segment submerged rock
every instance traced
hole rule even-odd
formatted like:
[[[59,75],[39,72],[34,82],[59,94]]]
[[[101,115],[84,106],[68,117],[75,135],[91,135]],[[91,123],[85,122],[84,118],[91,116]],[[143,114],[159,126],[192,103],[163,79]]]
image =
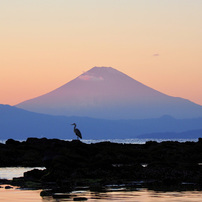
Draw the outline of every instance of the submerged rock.
[[[85,201],[89,200],[85,197],[76,197],[72,199],[74,200],[72,201]]]
[[[5,186],[5,189],[13,189],[13,187],[8,185],[9,186]]]

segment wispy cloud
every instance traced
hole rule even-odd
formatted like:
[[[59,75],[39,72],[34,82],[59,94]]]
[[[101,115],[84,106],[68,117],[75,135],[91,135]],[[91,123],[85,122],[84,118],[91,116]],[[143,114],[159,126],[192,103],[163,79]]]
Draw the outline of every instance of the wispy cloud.
[[[91,75],[86,74],[84,75],[79,76],[80,81],[81,80],[92,81],[100,81],[104,80],[104,78],[100,76],[101,77],[98,77]]]
[[[157,57],[161,55],[157,53],[156,53],[151,56]]]

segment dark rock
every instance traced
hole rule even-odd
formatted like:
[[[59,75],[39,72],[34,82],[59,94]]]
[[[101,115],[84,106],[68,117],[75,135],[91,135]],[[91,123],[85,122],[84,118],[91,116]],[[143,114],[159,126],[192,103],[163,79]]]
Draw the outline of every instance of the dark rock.
[[[152,180],[166,186],[176,186],[183,182],[192,182],[202,186],[202,141],[200,137],[198,142],[184,142],[184,143],[169,141],[158,143],[154,141],[149,141],[144,144],[122,144],[106,142],[91,144],[86,144],[78,140],[68,141],[54,139],[40,138],[28,138],[25,142],[20,142],[10,139],[6,141],[6,144],[0,144],[0,166],[45,166],[46,170],[33,170],[25,173],[23,179],[14,179],[12,183],[20,184],[20,186],[28,186],[43,187],[53,189],[59,189],[64,188],[63,193],[70,191],[80,184],[89,186],[93,189],[94,185],[99,184],[99,189],[104,185],[111,182],[126,181],[138,181],[143,180],[145,181]],[[143,168],[142,163],[147,164],[147,166]]]
[[[11,186],[5,186],[5,189],[13,189],[13,187]]]
[[[74,200],[72,201],[85,201],[89,200],[85,197],[76,197],[72,199]]]
[[[6,145],[19,145],[20,143],[20,142],[12,139],[8,139],[6,142]]]
[[[44,190],[40,192],[40,196],[44,197],[45,196],[53,196],[53,194],[52,190]]]
[[[70,198],[71,195],[66,193],[55,193],[51,196],[56,199],[65,198]]]
[[[44,170],[34,169],[33,170],[25,172],[24,175],[24,179],[27,180],[32,180],[32,181],[36,180],[40,180],[45,173],[45,171]]]

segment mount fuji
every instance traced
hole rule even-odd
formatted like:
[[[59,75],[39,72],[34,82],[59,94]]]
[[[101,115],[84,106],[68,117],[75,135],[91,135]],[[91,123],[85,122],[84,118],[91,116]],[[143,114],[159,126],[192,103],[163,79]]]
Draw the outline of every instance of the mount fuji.
[[[202,117],[202,106],[196,104],[188,100],[182,98],[169,96],[151,88],[137,81],[123,73],[111,67],[95,67],[82,74],[73,80],[58,88],[48,93],[38,97],[19,103],[16,107],[35,112],[55,115],[78,116],[107,119],[117,120],[118,119],[138,119],[155,118],[167,115],[177,118],[191,118]]]

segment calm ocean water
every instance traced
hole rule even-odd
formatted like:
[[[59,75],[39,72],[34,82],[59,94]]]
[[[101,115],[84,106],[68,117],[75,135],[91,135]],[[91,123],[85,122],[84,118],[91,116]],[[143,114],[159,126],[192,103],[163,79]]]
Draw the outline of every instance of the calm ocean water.
[[[196,142],[199,140],[197,139],[141,139],[135,138],[133,139],[105,139],[95,140],[91,139],[87,140],[80,140],[83,142],[88,144],[93,143],[103,142],[107,141],[115,143],[136,144],[144,144],[148,141],[154,141],[158,142],[169,141],[173,141],[184,142],[189,141]],[[70,141],[72,140],[67,140]]]
[[[105,192],[95,192],[78,190],[67,194],[65,198],[59,198],[55,199],[52,197],[41,197],[40,194],[41,190],[21,190],[17,187],[13,187],[12,189],[5,189],[6,185],[2,185],[0,189],[0,201],[11,202],[54,202],[77,201],[100,202],[108,202],[112,201],[121,202],[202,202],[202,191],[192,191],[170,192],[171,191],[166,192],[162,192],[150,190],[143,188],[132,191],[124,190],[109,190]]]
[[[102,142],[106,142],[106,141],[108,142],[128,144],[143,144],[147,142],[148,141],[154,141],[158,142],[167,141],[173,141],[184,142],[188,141],[197,142],[198,140],[197,138],[193,139],[142,139],[134,138],[132,139],[82,139],[81,141],[87,144]],[[0,143],[4,143],[7,141],[5,140],[0,140]],[[63,139],[66,141],[72,141],[72,139]],[[21,141],[27,141],[25,140],[19,140],[19,141],[23,142]]]

